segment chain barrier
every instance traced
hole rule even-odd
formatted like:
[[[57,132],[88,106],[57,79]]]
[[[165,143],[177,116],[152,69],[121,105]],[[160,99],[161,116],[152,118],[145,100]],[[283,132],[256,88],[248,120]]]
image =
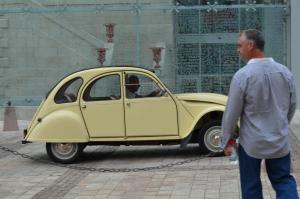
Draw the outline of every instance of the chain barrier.
[[[121,172],[131,172],[148,171],[161,169],[168,168],[175,166],[177,166],[189,163],[202,159],[210,157],[216,156],[216,153],[210,153],[206,155],[203,155],[199,157],[185,160],[177,162],[161,165],[148,167],[132,168],[99,168],[87,167],[71,165],[61,164],[49,161],[44,159],[32,157],[32,156],[13,150],[7,147],[3,146],[0,145],[0,149],[7,152],[11,153],[16,156],[20,156],[23,158],[47,164],[55,165],[56,166],[66,168],[83,171],[98,172],[116,173]]]

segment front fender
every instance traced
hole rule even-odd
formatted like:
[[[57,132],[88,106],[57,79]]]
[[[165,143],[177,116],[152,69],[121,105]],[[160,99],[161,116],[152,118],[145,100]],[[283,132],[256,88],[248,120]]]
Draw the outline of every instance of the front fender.
[[[185,137],[189,135],[194,129],[199,121],[206,115],[212,112],[218,111],[219,112],[224,112],[225,110],[225,106],[219,105],[213,105],[215,106],[210,106],[210,107],[205,109],[198,114],[195,118],[192,124],[186,133],[183,137]]]
[[[27,135],[25,139],[27,141],[31,141],[54,142],[88,142],[89,138],[88,133],[85,127],[85,125],[80,113],[76,111],[68,109],[64,109],[60,110],[57,110],[47,115],[40,119],[40,121],[35,126],[31,128]]]

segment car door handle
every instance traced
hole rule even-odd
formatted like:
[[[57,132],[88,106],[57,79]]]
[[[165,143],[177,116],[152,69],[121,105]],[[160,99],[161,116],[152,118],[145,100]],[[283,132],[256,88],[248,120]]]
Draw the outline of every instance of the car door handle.
[[[84,110],[87,106],[86,105],[82,105],[82,107]]]
[[[127,103],[126,103],[129,108],[131,105],[129,102]]]

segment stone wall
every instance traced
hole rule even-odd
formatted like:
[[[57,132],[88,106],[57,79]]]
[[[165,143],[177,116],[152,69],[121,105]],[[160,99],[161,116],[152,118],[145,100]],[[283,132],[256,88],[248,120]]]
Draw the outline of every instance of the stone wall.
[[[107,57],[104,65],[138,65],[148,68],[152,68],[153,66],[151,47],[160,46],[165,47],[162,59],[162,70],[158,73],[164,82],[166,82],[171,88],[175,85],[174,78],[174,55],[173,16],[172,12],[156,12],[140,13],[138,21],[135,12],[123,11],[125,12],[74,12],[70,13],[66,12],[58,13],[17,13],[7,14],[0,16],[0,89],[0,97],[2,104],[10,99],[17,105],[38,105],[31,102],[37,102],[44,97],[48,90],[60,79],[65,75],[80,69],[99,66],[96,48],[103,47],[108,48]],[[2,1],[2,7],[13,8],[42,8],[54,6],[59,6],[58,3],[70,6],[92,4],[99,4],[99,1],[70,0],[62,1],[53,0],[37,1],[26,1],[27,5],[22,1],[18,0]],[[115,23],[113,42],[112,44],[107,43],[105,23]],[[116,4],[130,5],[136,1],[117,0],[112,2]],[[158,1],[140,0],[141,3],[172,3],[172,0]],[[112,1],[101,1],[101,5],[106,4],[111,4]]]
[[[5,91],[7,87],[7,82],[6,84],[4,73],[5,75],[5,70],[7,69],[9,65],[8,50],[8,34],[9,22],[7,18],[4,15],[0,15],[0,98],[4,98],[5,96]]]

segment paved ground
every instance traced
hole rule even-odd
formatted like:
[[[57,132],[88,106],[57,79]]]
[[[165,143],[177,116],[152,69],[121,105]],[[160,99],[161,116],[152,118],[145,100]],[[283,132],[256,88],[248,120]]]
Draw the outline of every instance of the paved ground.
[[[137,198],[150,199],[199,199],[203,198],[210,199],[240,199],[239,177],[237,165],[231,164],[227,157],[217,157],[197,159],[199,156],[196,145],[182,150],[177,146],[115,147],[105,146],[87,147],[81,162],[76,164],[72,164],[73,168],[68,168],[53,164],[49,161],[43,144],[35,143],[24,145],[20,144],[21,132],[0,132],[0,145],[29,155],[37,159],[42,159],[42,162],[22,157],[0,149],[0,199],[27,198],[51,198],[55,199],[62,198],[80,198],[85,199],[94,198],[117,199],[133,199]],[[293,161],[293,175],[297,178],[299,192],[300,176],[300,109],[296,114],[291,127],[291,140],[293,151],[292,155]],[[82,170],[86,168],[107,169],[106,171],[114,169],[155,167],[166,164],[179,163],[171,167],[157,168],[149,171],[127,172],[105,172]],[[276,198],[263,168],[262,179],[264,191],[264,199]],[[21,128],[25,126],[26,122],[18,121]],[[184,161],[189,163],[179,164]],[[0,130],[3,124],[0,122]]]

